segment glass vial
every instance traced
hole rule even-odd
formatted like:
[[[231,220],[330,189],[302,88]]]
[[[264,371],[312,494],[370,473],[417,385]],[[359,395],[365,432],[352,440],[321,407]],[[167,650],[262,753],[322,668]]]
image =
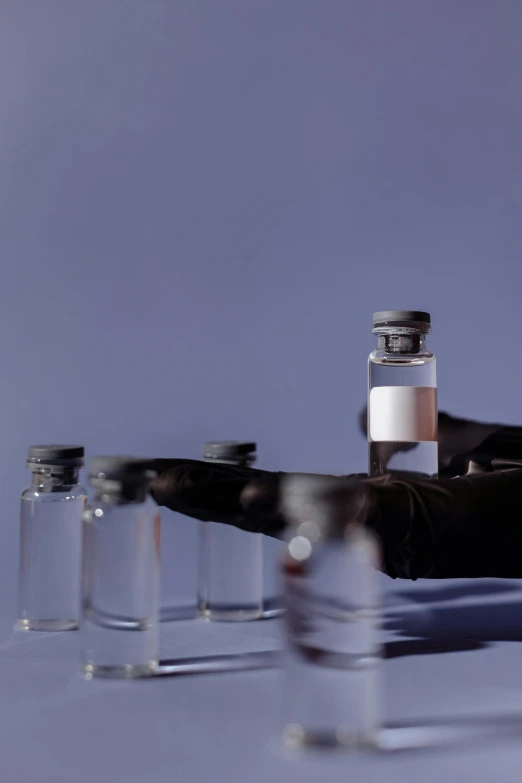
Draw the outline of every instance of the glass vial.
[[[82,645],[82,667],[87,677],[134,678],[153,674],[158,662],[158,628],[160,560],[160,517],[158,508],[149,494],[149,488],[155,474],[150,460],[127,457],[99,457],[92,460],[90,467],[90,482],[95,492],[95,499],[84,515],[83,558],[83,611],[81,631]]]
[[[332,747],[339,746],[359,747],[375,745],[381,717],[381,659],[378,576],[379,551],[374,537],[358,520],[358,498],[347,494],[346,483],[330,477],[302,475],[290,475],[285,480],[283,490],[284,511],[290,527],[283,568],[285,589],[284,709],[285,715],[284,742],[291,747],[308,746]]]
[[[262,536],[241,530],[230,525],[213,522],[204,522],[200,527],[198,597],[200,616],[216,621],[251,621],[263,616],[263,579]],[[205,462],[237,467],[240,473],[242,467],[253,465],[256,458],[256,443],[225,441],[206,444],[203,457]]]
[[[426,348],[426,336],[431,330],[429,313],[416,311],[399,310],[375,312],[373,316],[373,333],[378,335],[378,348],[369,355],[368,437],[369,451],[369,475],[380,475],[393,470],[407,471],[428,476],[436,476],[438,472],[437,388],[435,356]]]
[[[21,531],[17,625],[24,630],[57,631],[78,629],[80,616],[81,522],[86,500],[86,492],[79,483],[79,470],[84,464],[84,448],[80,446],[45,445],[29,447],[27,465],[32,473],[31,485],[23,491],[21,498]]]

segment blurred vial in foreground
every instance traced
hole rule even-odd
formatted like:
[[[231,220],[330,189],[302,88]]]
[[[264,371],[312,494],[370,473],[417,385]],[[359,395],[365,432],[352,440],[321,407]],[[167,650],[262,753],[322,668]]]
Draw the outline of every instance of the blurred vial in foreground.
[[[79,470],[84,464],[84,448],[80,446],[45,445],[29,447],[27,465],[32,473],[32,483],[21,495],[21,534],[17,625],[24,630],[59,631],[76,629],[79,625],[80,609],[81,536],[82,518],[87,494],[79,482]]]
[[[226,524],[205,521],[200,528],[198,602],[200,615],[208,619],[222,621],[246,621],[259,619],[263,614],[263,550],[261,534],[247,532]],[[251,466],[256,461],[256,443],[224,441],[205,444],[203,460],[216,465],[216,472],[219,472],[219,465],[236,466],[240,478],[243,468]],[[225,475],[230,478],[230,467]]]
[[[158,627],[160,559],[160,517],[158,508],[149,494],[149,488],[155,474],[151,460],[128,457],[97,457],[90,462],[90,483],[95,491],[95,500],[84,516],[83,559],[83,611],[81,631],[82,645],[82,667],[88,677],[134,678],[153,674],[158,662]]]
[[[294,474],[287,477],[283,490],[284,513],[291,526],[283,569],[284,573],[286,612],[286,640],[284,656],[285,742],[290,746],[369,746],[376,742],[381,712],[378,576],[378,547],[372,534],[360,524],[358,507],[361,499],[356,490],[350,496],[349,483],[329,477]]]

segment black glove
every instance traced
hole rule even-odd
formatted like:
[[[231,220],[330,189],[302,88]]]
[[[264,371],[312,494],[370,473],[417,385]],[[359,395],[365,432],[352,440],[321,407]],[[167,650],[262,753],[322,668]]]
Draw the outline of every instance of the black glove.
[[[440,414],[440,451],[445,475],[452,465],[468,469],[468,475],[453,478],[423,479],[410,474],[391,473],[383,477],[369,478],[364,474],[346,477],[346,493],[359,495],[363,519],[377,534],[382,544],[383,570],[391,576],[412,579],[420,577],[522,577],[522,563],[518,554],[522,539],[522,428],[488,425],[460,420]],[[156,461],[158,476],[153,485],[153,495],[159,504],[204,521],[211,520],[231,524],[245,530],[279,537],[286,526],[280,510],[280,490],[282,474],[248,468],[177,459]]]
[[[452,476],[463,475],[468,472],[470,461],[486,466],[494,460],[522,460],[522,427],[509,426],[479,422],[459,418],[440,412],[438,416],[438,444],[439,476]],[[397,443],[381,445],[389,450],[387,456],[388,460],[396,450],[409,450],[413,446]],[[365,407],[359,417],[359,424],[362,434],[367,438],[367,411]],[[382,463],[386,465],[387,459],[383,458]]]
[[[286,525],[277,510],[278,474],[247,467],[182,459],[160,459],[155,461],[157,476],[152,487],[152,495],[159,505],[202,521],[214,521],[232,525],[247,531],[279,537]],[[258,489],[254,481],[264,479],[267,489]]]

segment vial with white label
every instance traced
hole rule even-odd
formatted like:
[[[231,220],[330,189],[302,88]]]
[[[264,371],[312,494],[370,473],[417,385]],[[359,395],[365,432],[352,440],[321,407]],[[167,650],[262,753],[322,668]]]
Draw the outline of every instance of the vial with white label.
[[[373,333],[378,336],[378,347],[369,356],[368,438],[369,450],[369,475],[380,475],[394,470],[412,472],[428,476],[436,476],[438,472],[437,389],[435,356],[426,348],[426,336],[431,330],[431,316],[425,312],[405,310],[375,312],[373,316]]]
[[[209,521],[201,524],[200,530],[198,600],[200,616],[215,621],[246,621],[260,619],[263,615],[263,546],[261,534],[248,532],[226,524]],[[256,458],[256,444],[248,442],[223,441],[206,443],[203,456],[205,462],[214,464],[218,473],[220,464],[228,466],[223,476],[232,482],[231,468],[236,467],[239,479],[244,475],[244,469],[252,465]]]
[[[380,552],[375,537],[364,524],[365,488],[330,476],[290,475],[285,478],[283,486],[283,508],[290,530],[283,567],[285,600],[284,695],[284,740],[289,746],[354,747],[372,745],[376,742],[382,714],[381,659],[378,564]]]
[[[160,516],[158,507],[148,492],[155,473],[152,460],[129,457],[97,457],[90,462],[90,482],[95,492],[95,499],[84,514],[83,557],[83,612],[81,628],[82,652],[82,666],[87,677],[135,678],[154,674],[158,661],[158,636],[160,549]]]
[[[21,495],[21,537],[17,625],[24,630],[55,631],[73,630],[79,627],[80,607],[82,516],[86,501],[86,492],[79,482],[79,472],[84,463],[84,447],[72,445],[39,445],[28,448],[27,466],[32,473],[32,482]]]

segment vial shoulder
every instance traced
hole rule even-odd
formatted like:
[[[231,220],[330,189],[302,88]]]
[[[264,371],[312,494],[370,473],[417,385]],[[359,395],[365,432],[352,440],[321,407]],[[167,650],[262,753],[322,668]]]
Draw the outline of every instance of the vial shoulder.
[[[430,364],[434,364],[436,361],[435,355],[428,351],[415,354],[396,354],[387,352],[382,350],[376,349],[369,355],[368,360],[369,364],[400,366],[416,366]]]
[[[79,500],[85,502],[87,498],[87,493],[84,487],[80,485],[75,485],[59,491],[47,491],[41,488],[36,488],[33,486],[28,486],[21,492],[21,501],[42,502],[74,501]]]

